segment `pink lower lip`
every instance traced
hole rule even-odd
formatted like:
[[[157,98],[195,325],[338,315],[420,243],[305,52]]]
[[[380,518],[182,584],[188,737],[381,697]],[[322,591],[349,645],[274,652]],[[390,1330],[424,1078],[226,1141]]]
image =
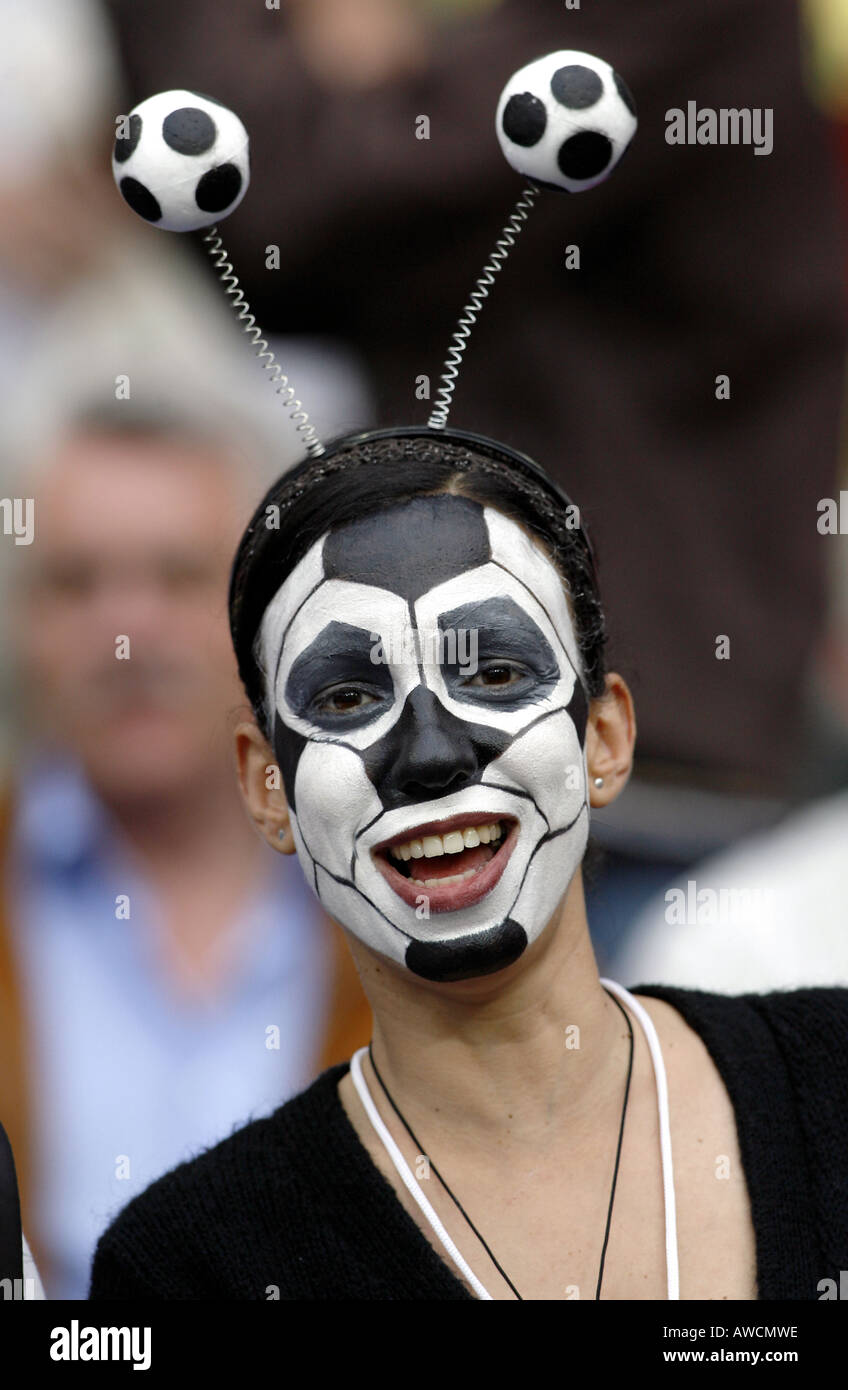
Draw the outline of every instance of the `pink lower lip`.
[[[427,887],[403,876],[380,854],[375,855],[379,869],[393,890],[411,907],[418,907],[422,896],[428,900],[429,910],[434,913],[453,911],[472,905],[491,892],[501,878],[518,838],[518,823],[514,822],[500,849],[488,863],[470,878],[461,883],[440,888],[431,886]]]

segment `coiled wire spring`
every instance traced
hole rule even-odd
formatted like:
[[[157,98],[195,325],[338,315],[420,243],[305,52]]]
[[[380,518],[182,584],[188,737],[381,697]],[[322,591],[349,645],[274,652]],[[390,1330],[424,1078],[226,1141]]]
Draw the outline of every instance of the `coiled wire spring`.
[[[264,369],[272,374],[270,378],[278,394],[284,397],[284,405],[290,409],[290,416],[303,440],[307,453],[312,457],[320,457],[326,451],[301,404],[295,397],[295,392],[264,338],[240,286],[218,232],[217,226],[212,226],[203,238],[232,307],[249,338]]]
[[[446,426],[461,362],[472,330],[497,272],[501,270],[534,205],[540,189],[532,185],[527,185],[502,231],[492,254],[476,284],[459,320],[451,341],[433,408],[427,424],[431,429],[442,429]]]

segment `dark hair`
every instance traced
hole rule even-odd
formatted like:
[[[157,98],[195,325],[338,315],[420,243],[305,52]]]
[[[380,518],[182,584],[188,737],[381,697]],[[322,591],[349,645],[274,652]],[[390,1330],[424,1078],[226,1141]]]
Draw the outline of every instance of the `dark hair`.
[[[279,478],[263,497],[239,544],[232,569],[229,597],[230,628],[241,678],[256,717],[267,734],[264,678],[256,659],[256,643],[264,612],[283,582],[316,541],[329,530],[423,495],[450,491],[492,507],[527,528],[545,547],[565,582],[573,616],[587,694],[596,698],[604,693],[606,632],[591,544],[582,526],[575,525],[576,507],[533,460],[495,442],[464,431],[409,427],[341,437],[330,445],[322,456],[305,460]]]

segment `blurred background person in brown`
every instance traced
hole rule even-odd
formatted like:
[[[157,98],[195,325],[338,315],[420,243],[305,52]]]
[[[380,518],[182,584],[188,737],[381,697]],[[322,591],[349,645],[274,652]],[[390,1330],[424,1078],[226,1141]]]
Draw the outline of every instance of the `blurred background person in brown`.
[[[640,714],[639,755],[627,794],[592,826],[606,859],[588,902],[594,945],[608,974],[640,904],[688,864],[785,815],[806,775],[807,676],[826,610],[826,570],[815,506],[834,489],[845,358],[844,236],[836,195],[832,140],[804,85],[805,19],[797,0],[594,1],[573,9],[544,0],[281,0],[278,7],[199,0],[110,0],[132,102],[177,85],[209,92],[238,111],[251,135],[253,189],[226,226],[225,239],[261,322],[275,329],[344,338],[367,363],[381,423],[427,419],[452,328],[521,188],[499,151],[493,127],[498,94],[513,70],[547,50],[573,48],[602,54],[622,74],[635,95],[641,128],[615,179],[576,198],[544,193],[493,293],[464,361],[451,422],[501,439],[533,455],[577,498],[597,545],[616,662],[631,680]],[[766,158],[743,145],[669,145],[665,113],[693,101],[699,108],[771,110],[775,145]],[[580,269],[566,269],[568,246],[579,247]],[[267,246],[279,246],[279,269],[267,269]],[[721,637],[729,638],[729,660],[718,658]]]

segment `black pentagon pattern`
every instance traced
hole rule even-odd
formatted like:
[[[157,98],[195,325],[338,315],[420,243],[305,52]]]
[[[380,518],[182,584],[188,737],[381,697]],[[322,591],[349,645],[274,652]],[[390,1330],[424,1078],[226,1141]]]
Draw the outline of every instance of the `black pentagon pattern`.
[[[539,98],[528,92],[514,95],[508,100],[502,115],[502,128],[508,139],[521,147],[532,147],[541,139],[545,132],[547,124],[547,116],[544,104]]]
[[[439,982],[450,982],[491,974],[505,968],[518,959],[527,947],[528,941],[525,929],[518,923],[508,917],[504,922],[481,932],[442,942],[431,942],[412,940],[406,950],[405,963],[412,972],[422,978]]]
[[[632,115],[636,116],[636,108],[634,99],[627,85],[618,73],[614,71],[614,80],[619,96]]]
[[[142,117],[135,112],[129,116],[129,134],[125,136],[118,136],[115,141],[114,152],[114,158],[117,163],[123,163],[128,160],[137,147],[141,136],[143,125]]]
[[[588,700],[582,682],[578,676],[575,680],[573,693],[567,707],[568,713],[575,727],[581,747],[585,746],[585,736],[588,719]]]
[[[482,506],[468,498],[449,494],[418,497],[348,524],[329,534],[322,552],[324,579],[342,579],[389,590],[411,603],[439,584],[491,560],[491,549]]]
[[[156,222],[162,218],[162,209],[157,199],[149,189],[139,181],[129,176],[124,176],[119,183],[120,192],[132,210],[147,221]]]
[[[573,110],[584,110],[596,104],[603,95],[603,83],[598,73],[585,65],[573,64],[558,69],[552,76],[550,85],[553,96],[563,106]]]
[[[489,724],[459,718],[446,708],[433,692],[419,684],[409,694],[399,717],[386,735],[364,749],[361,755],[366,773],[386,810],[396,809],[460,790],[479,781],[487,766],[511,746],[513,736]]]
[[[383,661],[373,662],[374,644],[370,631],[352,624],[331,619],[293,660],[285,686],[286,701],[296,715],[330,731],[340,732],[362,728],[382,713],[379,701],[375,701],[341,715],[313,706],[316,695],[343,679],[352,683],[361,681],[386,697],[390,703],[393,699],[393,684],[388,665]]]
[[[301,754],[309,741],[305,736],[287,727],[283,722],[278,711],[274,710],[273,749],[280,770],[287,802],[292,812],[297,813],[295,794],[296,773]]]
[[[197,156],[204,153],[212,147],[217,135],[217,129],[214,122],[208,113],[197,107],[183,107],[172,112],[163,120],[162,135],[166,144],[177,153],[190,156]]]
[[[199,180],[195,194],[197,205],[202,211],[215,213],[221,212],[230,206],[239,194],[242,186],[242,175],[237,166],[231,163],[225,163],[210,170]]]
[[[588,180],[601,174],[609,165],[613,156],[613,144],[607,136],[595,131],[582,131],[572,136],[563,143],[558,153],[557,160],[560,171],[566,177],[576,181]]]

